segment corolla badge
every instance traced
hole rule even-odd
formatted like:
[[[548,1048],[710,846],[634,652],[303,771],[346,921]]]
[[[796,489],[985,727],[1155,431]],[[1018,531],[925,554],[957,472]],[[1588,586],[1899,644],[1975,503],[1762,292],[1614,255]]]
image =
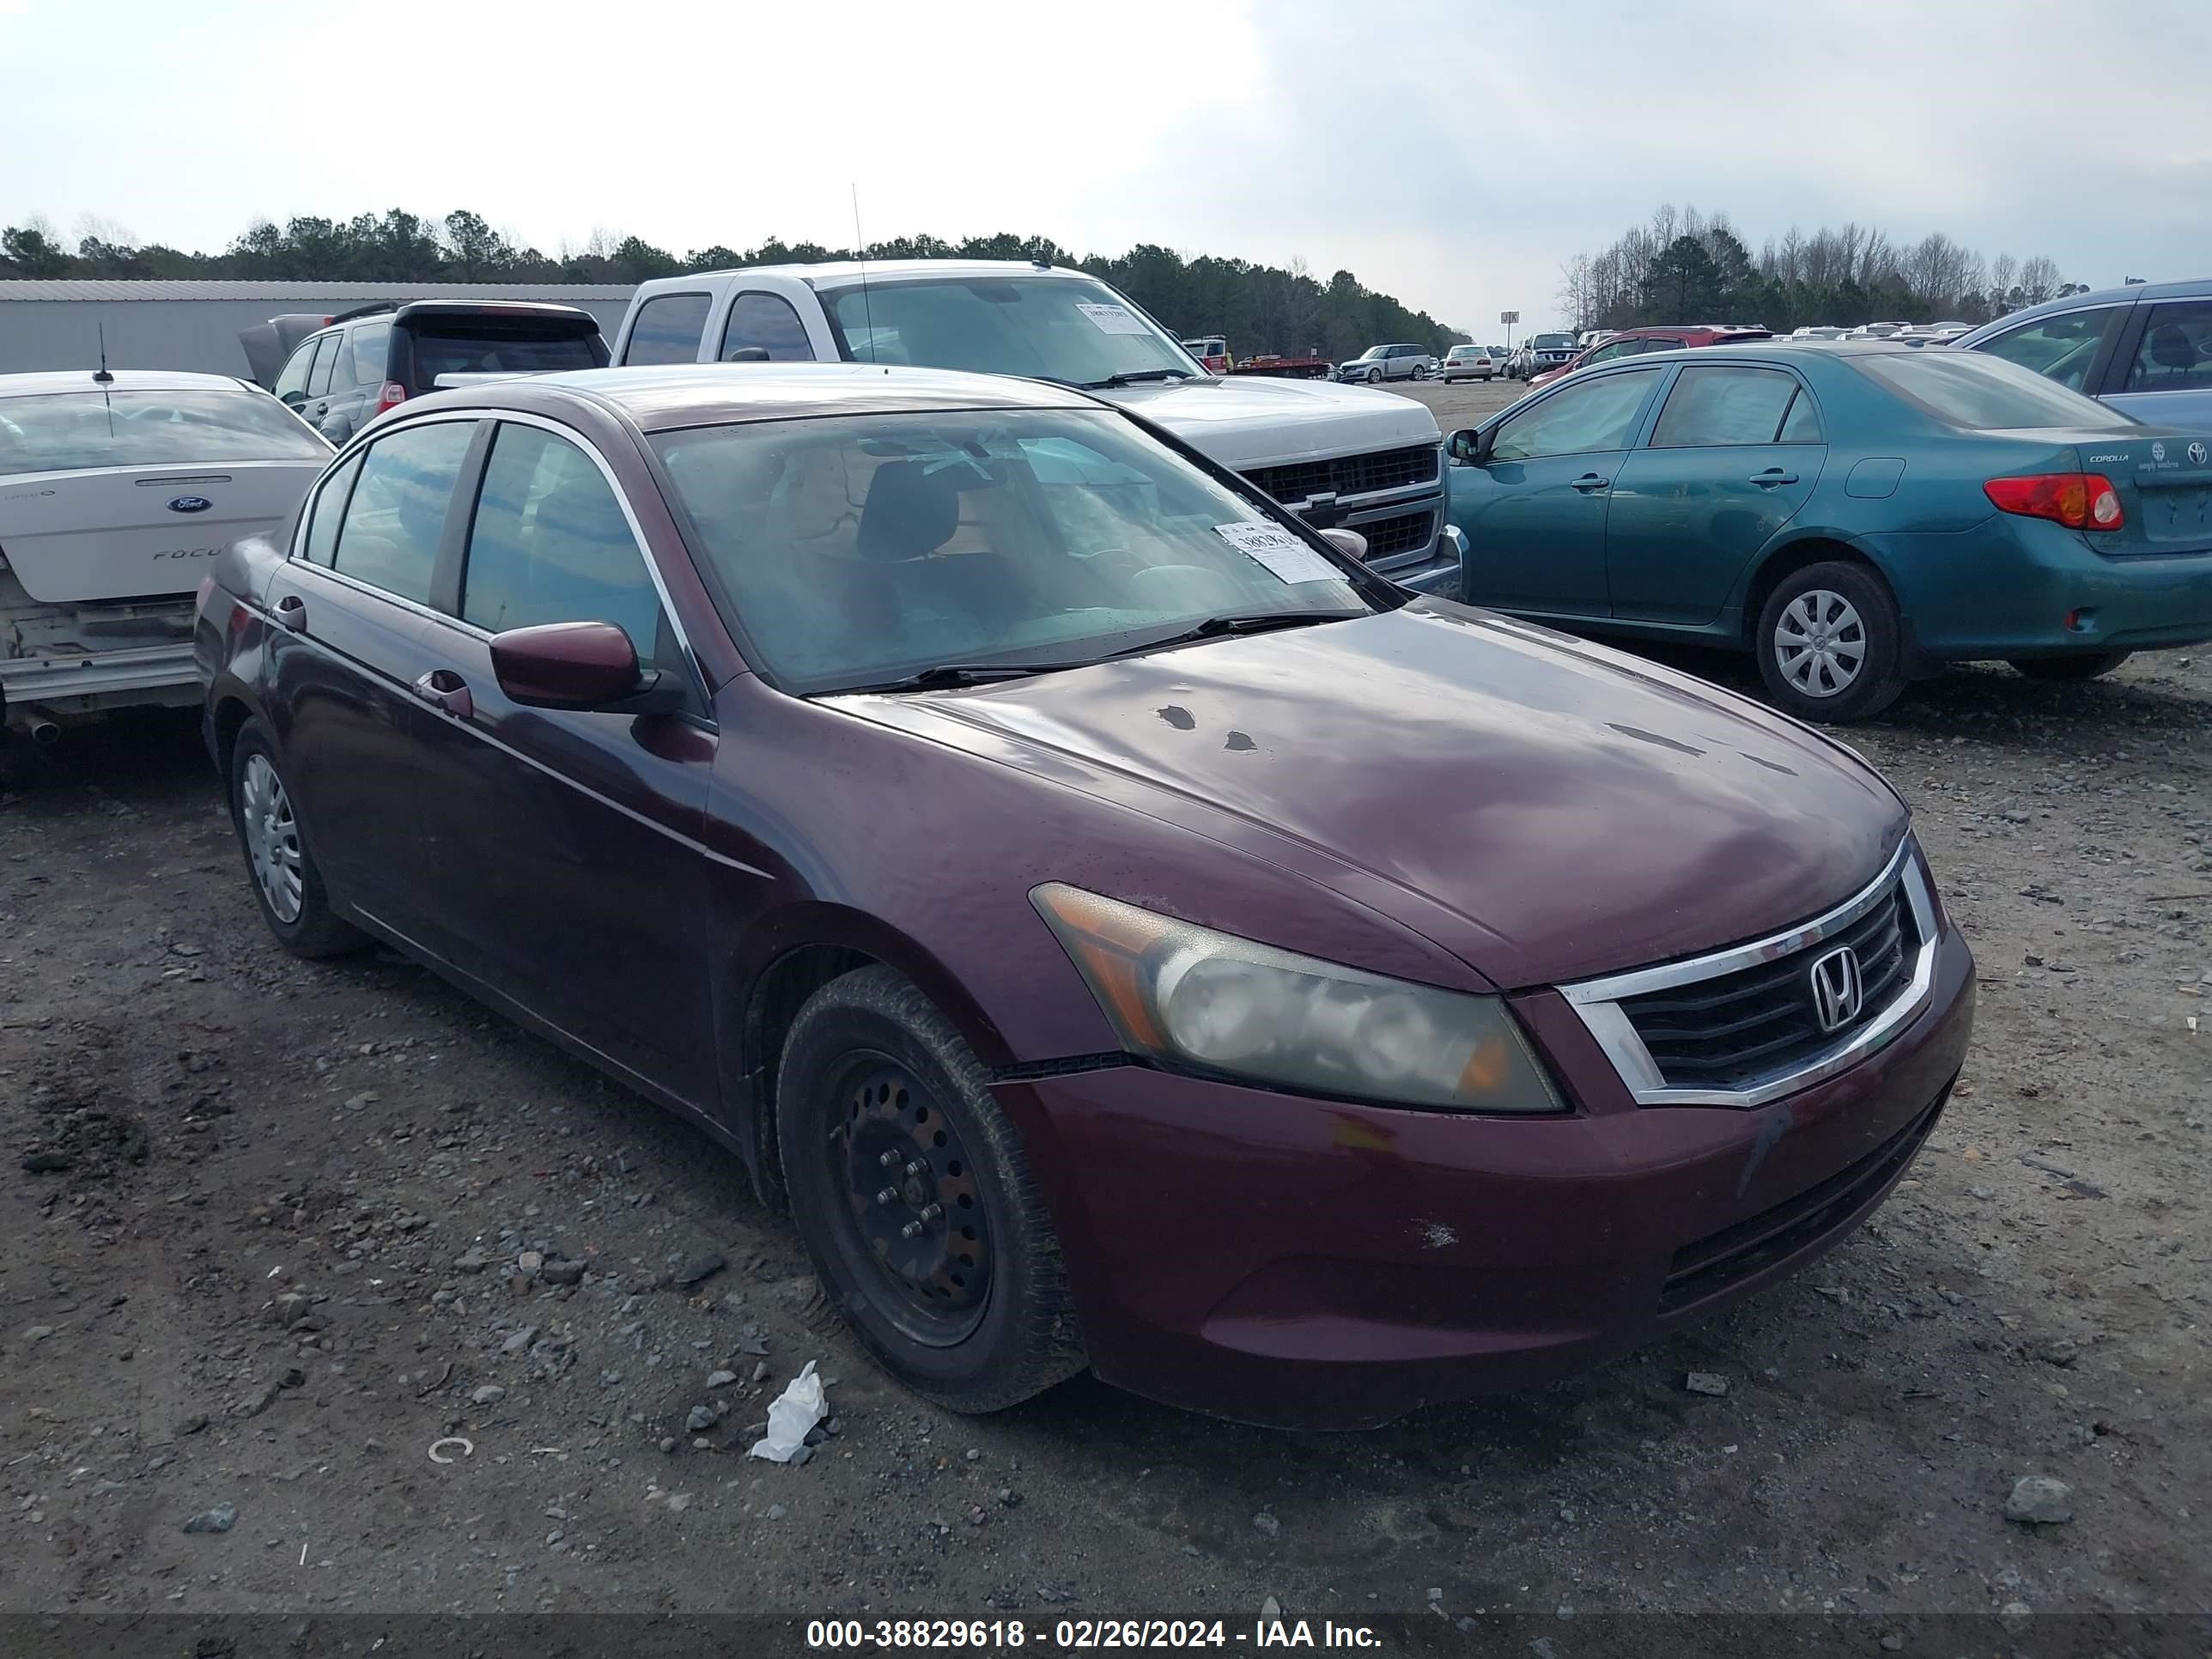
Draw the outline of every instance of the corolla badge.
[[[170,500],[167,504],[169,510],[181,514],[198,514],[207,510],[214,504],[205,497],[195,495],[185,495]]]

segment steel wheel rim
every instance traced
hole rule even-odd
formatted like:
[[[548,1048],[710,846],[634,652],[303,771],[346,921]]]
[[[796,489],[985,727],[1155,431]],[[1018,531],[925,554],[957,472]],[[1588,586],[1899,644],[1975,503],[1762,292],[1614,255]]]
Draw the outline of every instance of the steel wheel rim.
[[[256,753],[247,759],[240,791],[240,817],[250,865],[264,902],[278,921],[289,924],[300,920],[303,899],[303,860],[297,823],[286,790],[273,765],[265,756]]]
[[[880,1054],[857,1054],[840,1073],[828,1149],[844,1202],[836,1207],[848,1255],[868,1273],[879,1293],[872,1298],[879,1311],[910,1339],[929,1346],[952,1346],[971,1334],[984,1316],[989,1298],[995,1253],[974,1163],[939,1097],[901,1064]]]
[[[1797,596],[1785,606],[1774,629],[1773,643],[1777,665],[1785,681],[1801,694],[1819,700],[1839,696],[1855,684],[1863,667],[1869,645],[1863,618],[1847,598],[1829,589],[1813,589]]]

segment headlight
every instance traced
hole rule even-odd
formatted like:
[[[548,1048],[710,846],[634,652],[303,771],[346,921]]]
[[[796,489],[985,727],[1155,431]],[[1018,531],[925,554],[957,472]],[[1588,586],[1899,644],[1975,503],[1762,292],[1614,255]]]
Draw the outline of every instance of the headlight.
[[[1403,981],[1287,952],[1160,915],[1056,882],[1034,889],[1031,900],[1060,938],[1129,1052],[1317,1094],[1476,1112],[1558,1112],[1565,1109],[1501,1000]]]

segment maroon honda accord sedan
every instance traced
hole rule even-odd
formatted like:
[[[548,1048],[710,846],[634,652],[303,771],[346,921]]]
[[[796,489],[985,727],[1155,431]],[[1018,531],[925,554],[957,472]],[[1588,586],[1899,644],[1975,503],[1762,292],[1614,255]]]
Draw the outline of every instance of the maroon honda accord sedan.
[[[520,378],[412,400],[338,453],[283,540],[234,545],[204,590],[198,627],[206,725],[260,908],[279,942],[307,957],[383,940],[708,1131],[782,1203],[857,1338],[915,1391],[962,1411],[1006,1407],[1084,1368],[1142,1394],[1246,1421],[1346,1427],[1581,1368],[1791,1271],[1833,1245],[1885,1197],[1931,1129],[1967,1048],[1973,975],[1894,794],[1863,763],[1808,728],[1680,674],[1388,584],[1252,489],[1128,416],[1057,385],[860,366],[701,366]]]

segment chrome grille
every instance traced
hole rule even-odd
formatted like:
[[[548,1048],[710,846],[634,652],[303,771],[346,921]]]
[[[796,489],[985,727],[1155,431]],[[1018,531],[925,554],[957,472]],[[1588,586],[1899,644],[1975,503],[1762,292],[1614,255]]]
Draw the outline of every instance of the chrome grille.
[[[1340,498],[1370,494],[1433,482],[1438,477],[1438,450],[1431,444],[1321,460],[1257,468],[1245,474],[1247,480],[1278,501],[1294,506],[1318,495],[1334,494]]]
[[[1639,1105],[1756,1106],[1838,1073],[1887,1043],[1923,1006],[1933,985],[1937,934],[1936,899],[1909,837],[1875,879],[1841,905],[1786,932],[1704,957],[1561,986],[1559,991],[1606,1053]],[[1825,1030],[1815,1008],[1814,968],[1847,945],[1857,959],[1858,1003]]]
[[[1899,880],[1893,880],[1869,911],[1849,926],[1787,956],[1730,974],[1622,1000],[1620,1005],[1670,1088],[1740,1089],[1855,1036],[1889,1005],[1906,975],[1910,948],[1917,944]],[[1850,946],[1857,960],[1861,994],[1856,1014],[1832,1030],[1824,1030],[1818,1021],[1810,978],[1811,963],[1839,946]]]

